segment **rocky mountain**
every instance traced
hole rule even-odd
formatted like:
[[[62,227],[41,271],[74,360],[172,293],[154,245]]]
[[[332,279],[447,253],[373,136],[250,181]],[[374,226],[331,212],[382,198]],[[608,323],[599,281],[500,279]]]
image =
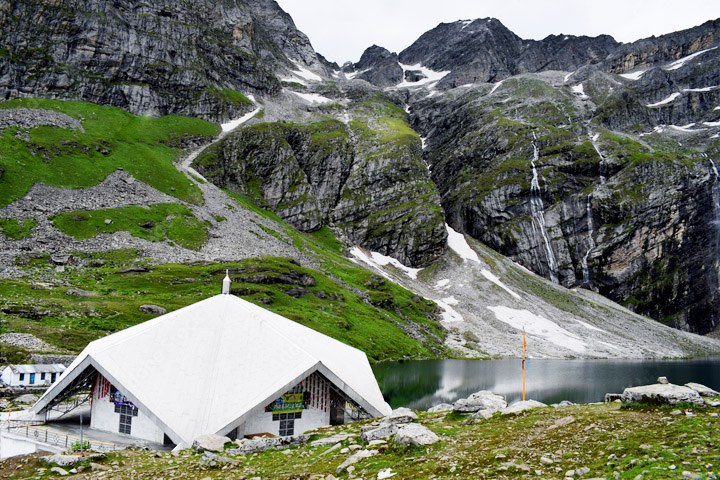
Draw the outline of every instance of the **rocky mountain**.
[[[237,293],[369,351],[374,359],[453,354],[511,357],[521,326],[530,323],[538,355],[553,357],[685,356],[720,350],[716,341],[665,327],[700,333],[716,331],[720,309],[720,175],[714,162],[720,157],[720,65],[716,21],[685,31],[622,46],[609,37],[550,36],[540,41],[522,40],[493,18],[441,24],[398,54],[373,45],[357,63],[338,68],[324,59],[272,0],[174,3],[98,2],[11,2],[0,6],[0,92],[8,101],[0,103],[0,296],[10,306],[0,315],[14,329],[26,329],[31,317],[51,333],[33,326],[28,333],[57,336],[61,325],[73,324],[88,338],[123,313],[126,323],[138,322],[139,291],[175,309],[184,303],[156,283],[174,273],[183,277],[171,283],[186,295],[209,292],[212,273],[233,269]],[[84,99],[94,104],[46,99]]]
[[[248,1],[244,0],[153,2],[134,0],[111,1],[99,0],[83,1],[11,0],[0,5],[0,98],[9,99],[18,96],[38,96],[89,101],[123,108],[133,113],[154,115],[179,114],[226,121],[248,110],[249,105],[237,92],[271,95],[279,92],[281,87],[276,72],[307,68],[324,71],[326,67],[312,48],[307,37],[296,29],[291,18],[272,0]]]
[[[410,46],[395,56],[381,47],[375,46],[369,48],[358,63],[353,66],[358,76],[380,87],[397,84],[404,80],[401,65],[405,65],[405,71],[411,71],[413,65],[421,65],[437,72],[448,72],[438,84],[438,88],[445,89],[478,82],[495,82],[518,74],[554,70],[573,71],[584,65],[600,63],[620,45],[611,37],[606,35],[594,38],[558,35],[552,35],[540,41],[523,40],[508,29],[498,19],[486,18],[440,24],[420,37]],[[409,82],[418,81],[411,78],[405,78]]]

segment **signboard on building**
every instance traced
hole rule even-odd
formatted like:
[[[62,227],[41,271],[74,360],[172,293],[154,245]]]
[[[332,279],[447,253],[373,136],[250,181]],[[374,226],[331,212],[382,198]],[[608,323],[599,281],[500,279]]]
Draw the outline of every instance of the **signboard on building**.
[[[272,414],[283,413],[290,413],[301,412],[303,408],[303,393],[288,393],[277,399],[272,406]]]

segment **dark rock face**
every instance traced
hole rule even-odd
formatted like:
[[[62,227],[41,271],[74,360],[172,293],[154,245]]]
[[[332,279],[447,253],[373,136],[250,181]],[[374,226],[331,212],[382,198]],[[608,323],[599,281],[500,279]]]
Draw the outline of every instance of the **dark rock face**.
[[[439,199],[420,157],[419,139],[389,139],[379,145],[370,132],[361,127],[354,129],[334,120],[304,126],[288,124],[258,124],[231,135],[197,160],[196,169],[213,182],[252,197],[255,201],[272,209],[282,218],[303,231],[314,231],[326,225],[335,225],[350,240],[371,250],[395,257],[407,265],[426,265],[444,252],[446,236]]]
[[[656,37],[642,39],[632,43],[621,45],[611,53],[603,63],[606,70],[615,73],[621,73],[640,68],[646,68],[678,59],[695,53],[704,49],[710,48],[720,42],[720,19],[716,19],[693,28]]]
[[[608,35],[598,37],[550,36],[541,41],[523,40],[508,29],[497,19],[487,18],[453,23],[442,23],[422,36],[397,56],[378,46],[370,47],[363,55],[359,63],[354,65],[355,71],[365,71],[357,77],[381,87],[396,85],[404,79],[410,82],[419,80],[418,72],[404,71],[398,62],[407,65],[421,64],[433,70],[450,72],[439,84],[439,88],[450,88],[474,82],[494,82],[522,73],[556,70],[572,71],[584,65],[599,63],[619,45]]]
[[[358,72],[356,78],[365,80],[374,85],[381,87],[391,86],[401,82],[403,78],[403,70],[399,64],[397,54],[389,52],[386,48],[374,45],[365,50],[358,63],[354,64],[353,69]]]
[[[522,50],[523,41],[497,20],[488,18],[467,22],[443,23],[422,35],[418,40],[399,54],[399,60],[404,64],[410,65],[421,64],[435,71],[452,71],[440,84],[449,88],[459,85],[478,81],[491,82],[506,78],[516,73],[514,62]]]
[[[428,137],[425,155],[439,190],[448,223],[549,279],[555,277],[566,287],[589,287],[636,311],[680,328],[701,333],[712,331],[719,321],[718,276],[720,261],[720,235],[715,218],[720,218],[718,179],[711,160],[720,157],[715,128],[708,128],[718,119],[718,54],[712,49],[674,70],[666,66],[649,69],[639,80],[625,81],[590,67],[575,73],[570,82],[584,85],[585,99],[536,75],[508,79],[492,94],[472,92],[456,97],[433,97],[413,105],[413,127]],[[677,100],[650,107],[673,93],[678,93]],[[680,130],[670,125],[696,125],[696,132]],[[683,139],[673,139],[672,132],[683,132]],[[689,144],[706,154],[688,149]]]
[[[237,0],[182,2],[158,4],[136,0],[109,1],[101,0],[53,2],[45,0],[11,0],[0,5],[0,89],[0,100],[25,95],[85,100],[124,108],[136,114],[178,114],[199,116],[211,120],[228,120],[251,108],[230,91],[250,93],[273,94],[279,91],[279,83],[274,74],[275,70],[294,61],[322,67],[306,36],[296,30],[290,17],[272,0],[249,1]]]

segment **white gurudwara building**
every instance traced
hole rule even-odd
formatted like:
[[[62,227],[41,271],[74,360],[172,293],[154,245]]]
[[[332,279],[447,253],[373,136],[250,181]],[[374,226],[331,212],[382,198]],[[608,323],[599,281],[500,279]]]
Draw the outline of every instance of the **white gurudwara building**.
[[[30,410],[39,417],[78,393],[90,391],[91,413],[90,427],[153,442],[189,446],[196,437],[205,434],[221,434],[234,439],[257,434],[292,435],[323,426],[388,414],[392,410],[384,400],[365,354],[361,351],[230,294],[227,276],[220,294],[90,343]]]

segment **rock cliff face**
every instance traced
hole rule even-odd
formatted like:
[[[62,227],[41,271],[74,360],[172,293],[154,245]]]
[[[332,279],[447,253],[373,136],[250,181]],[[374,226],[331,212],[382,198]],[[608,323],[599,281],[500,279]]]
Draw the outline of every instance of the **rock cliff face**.
[[[214,183],[251,197],[258,203],[270,207],[282,218],[302,231],[314,231],[326,225],[333,225],[352,243],[395,258],[409,266],[426,266],[444,252],[446,237],[443,214],[436,188],[421,157],[421,141],[406,123],[406,113],[387,101],[377,102],[377,92],[366,92],[351,102],[349,109],[354,119],[347,124],[340,121],[326,119],[302,125],[276,122],[260,123],[234,133],[198,158],[195,165],[198,171]]]
[[[557,35],[552,35],[540,41],[523,40],[508,29],[498,19],[487,18],[441,24],[421,36],[410,46],[401,52],[393,64],[392,53],[374,45],[363,54],[363,58],[378,58],[378,49],[386,51],[381,62],[360,62],[354,66],[355,70],[364,72],[357,76],[381,87],[399,84],[403,78],[402,69],[398,62],[405,65],[421,65],[439,72],[451,72],[439,82],[438,87],[445,89],[476,82],[496,82],[517,74],[554,70],[572,71],[586,64],[595,64],[604,60],[619,45],[612,37],[605,35],[593,38]],[[385,73],[391,70],[395,71],[391,77]]]
[[[431,97],[413,105],[413,125],[428,138],[425,155],[441,195],[449,224],[539,273],[568,287],[585,285],[637,311],[677,327],[703,333],[713,330],[718,322],[718,278],[720,254],[716,218],[719,212],[715,160],[720,152],[718,134],[718,56],[712,50],[682,61],[653,67],[634,81],[606,74],[595,68],[586,68],[571,75],[557,74],[515,76],[492,88],[460,91],[452,95]]]
[[[11,0],[0,4],[0,99],[27,96],[80,99],[117,106],[139,114],[179,113],[219,121],[238,116],[254,107],[243,94],[253,94],[263,114],[211,146],[192,165],[211,182],[247,196],[306,233],[329,225],[346,243],[391,256],[410,266],[426,266],[447,254],[445,222],[558,284],[592,289],[637,311],[679,328],[704,333],[716,328],[720,315],[720,175],[715,164],[720,160],[720,20],[711,21],[692,29],[621,46],[609,36],[587,37],[552,35],[540,41],[523,40],[493,18],[440,24],[398,54],[373,45],[357,63],[330,78],[336,67],[314,52],[309,42],[273,0],[182,0],[178,2]],[[5,160],[0,165],[1,180],[16,174]],[[34,141],[16,117],[13,125],[28,142]]]
[[[19,96],[36,96],[84,100],[125,108],[133,113],[157,115],[172,113],[197,116],[218,121],[237,117],[250,107],[239,92],[273,95],[281,88],[274,72],[296,69],[295,63],[321,71],[325,68],[304,34],[295,29],[292,19],[272,0],[249,1],[243,0],[156,2],[91,0],[87,1],[11,0],[0,5],[0,98],[7,99]]]
[[[398,62],[398,56],[384,48],[374,45],[366,50],[361,57],[358,63],[354,64],[353,68],[358,74],[353,78],[363,79],[376,86],[385,87],[395,85],[399,83],[403,80],[403,71]]]

